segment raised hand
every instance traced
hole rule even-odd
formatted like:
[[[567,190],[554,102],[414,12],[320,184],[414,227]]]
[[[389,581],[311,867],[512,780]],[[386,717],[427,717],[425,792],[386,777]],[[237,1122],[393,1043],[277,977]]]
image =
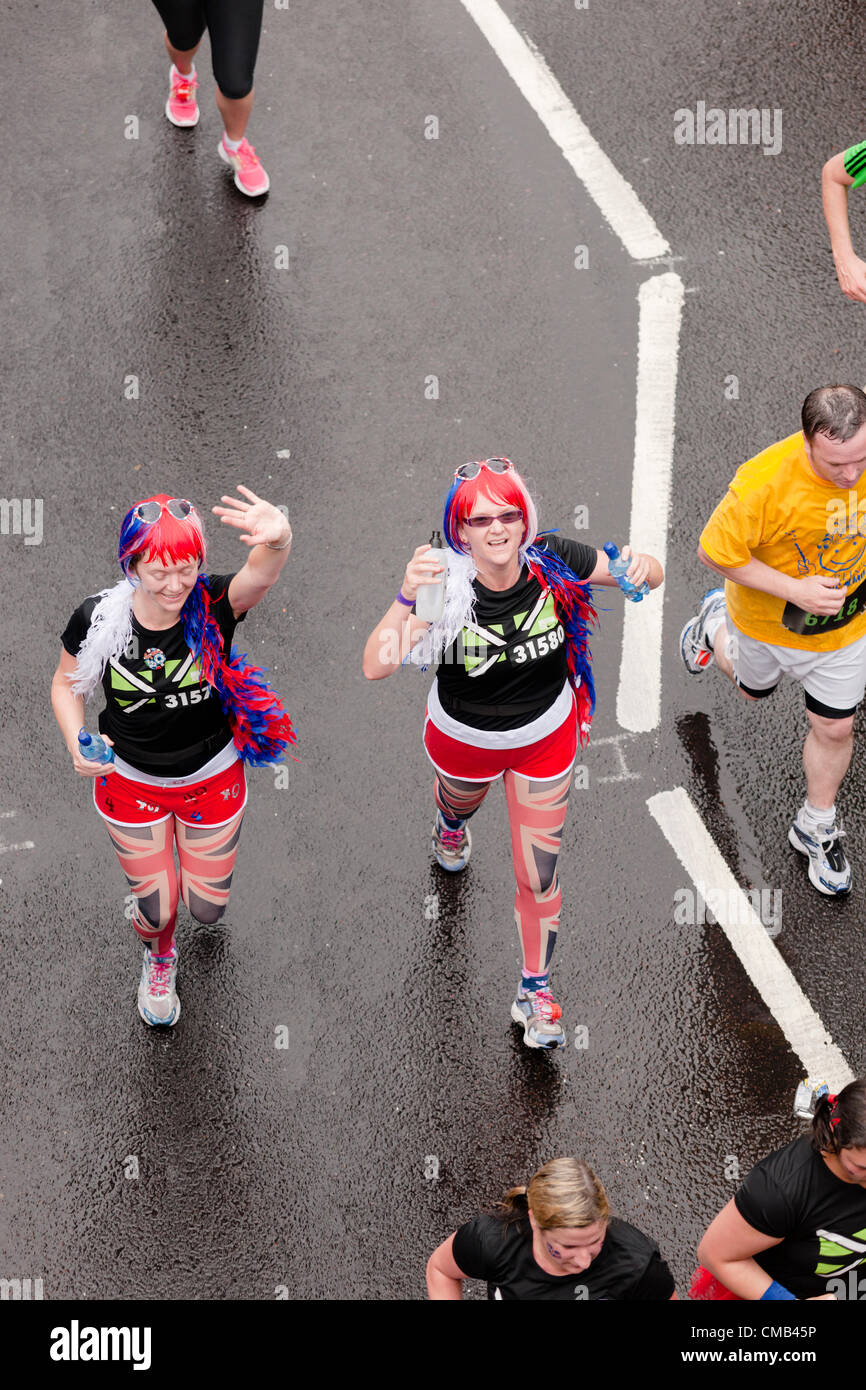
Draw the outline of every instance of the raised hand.
[[[239,484],[236,489],[248,500],[223,494],[221,501],[226,505],[212,507],[213,513],[220,517],[222,523],[232,526],[241,533],[240,538],[248,547],[264,544],[277,548],[291,539],[291,529],[286,515],[275,506],[260,498],[249,489]]]

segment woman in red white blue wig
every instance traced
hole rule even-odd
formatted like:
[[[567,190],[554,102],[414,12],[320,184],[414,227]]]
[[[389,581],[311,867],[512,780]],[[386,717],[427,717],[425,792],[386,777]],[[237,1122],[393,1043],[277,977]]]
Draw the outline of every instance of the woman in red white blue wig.
[[[428,624],[414,613],[419,586],[439,581],[444,570],[426,544],[415,549],[396,598],[367,641],[363,671],[369,679],[385,678],[407,661],[424,668],[439,663],[427,705],[424,745],[435,770],[433,850],[440,867],[452,873],[465,869],[472,848],[468,824],[494,781],[503,778],[508,809],[516,884],[515,916],[523,952],[523,971],[511,1012],[530,1048],[556,1048],[565,1042],[560,1005],[553,999],[549,975],[562,905],[557,865],[577,746],[587,743],[595,699],[588,638],[596,619],[589,584],[614,585],[605,552],[554,534],[539,537],[535,505],[512,461],[493,457],[458,467],[444,508],[443,531],[448,548],[446,595],[442,617]],[[631,582],[656,588],[664,577],[654,557],[622,548]]]
[[[160,494],[135,504],[124,517],[117,554],[124,578],[78,606],[62,635],[63,649],[52,687],[52,705],[77,773],[94,781],[94,802],[105,823],[134,898],[132,924],[146,946],[138,997],[138,1013],[150,1026],[173,1026],[178,1020],[176,918],[180,896],[196,921],[213,925],[227,906],[246,799],[245,765],[262,766],[279,761],[296,738],[288,716],[259,668],[252,665],[231,645],[236,626],[274,585],[288,556],[292,537],[288,519],[279,509],[239,485],[240,497],[225,496],[213,512],[237,531],[250,552],[243,567],[234,574],[206,574],[206,544],[201,517],[189,500]],[[77,734],[85,724],[85,699],[101,684],[107,702],[99,717],[99,733],[115,755],[105,764],[83,757]]]

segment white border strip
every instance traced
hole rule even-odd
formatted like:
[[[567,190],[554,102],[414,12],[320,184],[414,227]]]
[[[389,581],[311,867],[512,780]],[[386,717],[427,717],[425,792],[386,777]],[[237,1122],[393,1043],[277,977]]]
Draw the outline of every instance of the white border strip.
[[[671,249],[631,186],[620,174],[589,132],[542,56],[518,32],[495,0],[460,0],[478,26],[518,88],[544,124],[550,135],[631,257],[639,261],[669,255]]]
[[[640,286],[635,434],[631,508],[628,542],[636,549],[654,555],[665,568],[675,433],[675,406],[680,328],[685,286],[678,275],[670,271],[647,280]],[[652,731],[660,722],[663,592],[656,591],[637,604],[625,599],[623,641],[616,711],[620,726],[634,733]]]
[[[728,905],[725,914],[713,912],[757,991],[773,1015],[812,1081],[826,1081],[834,1092],[855,1078],[847,1062],[826,1030],[731,873],[685,790],[681,787],[652,796],[646,804],[694,884],[714,891],[714,900]]]

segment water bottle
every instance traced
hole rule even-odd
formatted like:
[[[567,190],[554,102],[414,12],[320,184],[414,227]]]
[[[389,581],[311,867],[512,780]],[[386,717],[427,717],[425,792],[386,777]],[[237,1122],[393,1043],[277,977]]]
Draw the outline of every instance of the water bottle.
[[[99,763],[107,763],[114,760],[114,750],[97,734],[91,735],[83,728],[79,731],[78,738],[79,747],[82,757],[89,761]]]
[[[415,609],[417,616],[425,621],[432,622],[440,619],[444,611],[448,561],[448,549],[443,543],[441,532],[433,531],[430,542],[431,548],[422,558],[436,560],[443,566],[444,572],[438,579],[418,586]]]
[[[608,564],[609,572],[627,598],[634,602],[638,602],[651,591],[645,580],[638,588],[625,576],[631,562],[623,559],[617,546],[613,543],[606,543],[603,548],[605,553],[608,557]]]

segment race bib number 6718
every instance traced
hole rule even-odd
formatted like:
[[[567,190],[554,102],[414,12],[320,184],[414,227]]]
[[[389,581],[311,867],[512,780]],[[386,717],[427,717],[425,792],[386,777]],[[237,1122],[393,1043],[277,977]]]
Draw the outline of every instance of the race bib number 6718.
[[[820,615],[807,612],[791,603],[786,603],[782,616],[782,624],[791,632],[808,637],[836,630],[846,625],[866,609],[866,580],[854,592],[847,595],[838,614]]]

